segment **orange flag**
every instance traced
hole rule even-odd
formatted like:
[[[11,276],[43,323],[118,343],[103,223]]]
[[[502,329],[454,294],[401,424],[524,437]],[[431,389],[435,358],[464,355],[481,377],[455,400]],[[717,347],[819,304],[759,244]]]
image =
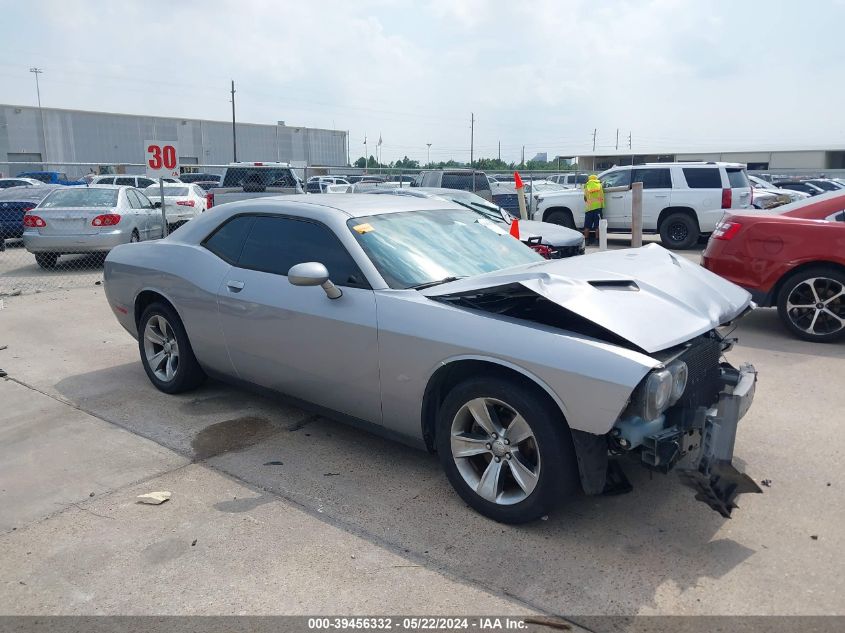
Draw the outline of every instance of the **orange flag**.
[[[511,222],[509,231],[510,235],[518,239],[520,238],[519,224],[519,220],[515,217]]]
[[[518,172],[514,172],[514,177],[515,187],[516,189],[520,189],[524,187],[523,182]]]

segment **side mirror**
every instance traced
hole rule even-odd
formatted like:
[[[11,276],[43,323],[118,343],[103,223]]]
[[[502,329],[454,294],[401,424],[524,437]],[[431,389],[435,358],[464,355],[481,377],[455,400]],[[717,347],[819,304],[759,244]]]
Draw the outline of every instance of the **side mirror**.
[[[153,203],[153,207],[156,208],[161,208],[161,203],[160,201],[156,201],[154,202]]]
[[[321,286],[326,293],[329,299],[339,299],[342,295],[342,291],[338,288],[330,281],[328,271],[322,263],[316,262],[306,262],[295,265],[289,269],[287,277],[290,283],[295,286]]]

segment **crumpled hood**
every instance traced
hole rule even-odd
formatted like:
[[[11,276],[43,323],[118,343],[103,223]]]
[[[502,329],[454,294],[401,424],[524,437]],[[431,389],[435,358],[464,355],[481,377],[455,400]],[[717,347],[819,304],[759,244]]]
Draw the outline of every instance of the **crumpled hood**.
[[[520,239],[524,241],[532,237],[540,236],[542,238],[541,243],[551,246],[559,247],[564,246],[578,246],[583,240],[583,234],[575,230],[565,227],[545,222],[541,222],[529,220],[519,220]]]
[[[744,289],[657,245],[649,245],[642,248],[603,252],[512,268],[476,276],[422,290],[423,296],[434,297],[464,294],[518,284],[578,315],[614,333],[650,354],[682,343],[737,317],[751,305],[751,295]]]

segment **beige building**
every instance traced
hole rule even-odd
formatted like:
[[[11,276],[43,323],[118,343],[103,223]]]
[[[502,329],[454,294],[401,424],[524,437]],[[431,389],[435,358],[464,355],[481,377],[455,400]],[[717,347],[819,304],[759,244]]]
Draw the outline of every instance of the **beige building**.
[[[637,153],[622,153],[583,155],[578,157],[579,170],[592,171],[600,171],[616,165],[655,162],[694,161],[717,161],[746,163],[750,171],[802,170],[807,171],[845,170],[845,148],[818,148],[817,149],[728,151],[722,152],[684,152],[641,154]]]

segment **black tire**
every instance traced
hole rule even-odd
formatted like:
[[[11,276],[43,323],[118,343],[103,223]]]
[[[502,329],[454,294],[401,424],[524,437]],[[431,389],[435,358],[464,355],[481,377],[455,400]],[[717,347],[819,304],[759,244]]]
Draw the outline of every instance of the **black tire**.
[[[567,210],[558,210],[550,212],[546,217],[544,221],[554,224],[560,225],[572,229],[576,229],[572,214]]]
[[[58,258],[58,254],[54,253],[36,253],[35,256],[36,261],[39,266],[44,269],[55,269]]]
[[[436,435],[436,447],[441,464],[451,484],[466,503],[483,515],[501,523],[518,524],[535,520],[549,513],[554,507],[579,490],[580,485],[575,454],[569,429],[560,412],[540,390],[517,380],[481,376],[460,383],[448,393],[438,413]],[[479,398],[493,399],[502,402],[523,417],[533,434],[525,453],[525,443],[520,443],[509,458],[512,446],[504,447],[502,443],[491,448],[507,450],[509,454],[499,457],[502,476],[497,480],[496,491],[501,485],[502,495],[509,494],[507,486],[523,498],[516,503],[505,504],[486,500],[466,481],[453,456],[452,447],[452,423],[458,424],[465,405]],[[529,456],[529,451],[534,458],[533,462],[537,472],[536,484],[531,493],[526,496],[524,490],[517,487],[511,457],[515,462],[517,454]],[[464,469],[469,467],[480,476],[495,458],[493,450],[462,461]]]
[[[819,266],[801,270],[789,276],[783,283],[777,297],[777,309],[781,320],[789,332],[803,340],[821,343],[834,342],[845,338],[845,325],[827,313],[830,311],[840,319],[845,320],[845,297],[841,296],[836,299],[829,299],[845,288],[845,273],[832,267]],[[801,308],[795,305],[813,305],[813,307]],[[825,308],[820,311],[815,308],[820,304]],[[811,284],[815,290],[815,296],[810,288]],[[819,302],[815,301],[818,296]]]
[[[133,231],[130,237],[130,243],[135,243],[140,242],[140,238],[139,234],[137,230],[133,230]]]
[[[698,241],[700,229],[696,220],[687,213],[679,212],[675,212],[667,216],[661,224],[659,230],[662,244],[667,248],[681,250],[688,249],[695,245]]]
[[[194,389],[204,382],[206,375],[196,360],[186,332],[180,318],[173,308],[163,303],[153,303],[145,309],[139,322],[138,335],[139,352],[141,357],[142,364],[150,380],[156,388],[165,393],[172,394],[180,393]],[[178,360],[173,377],[168,380],[159,377],[151,366],[145,348],[145,334],[148,322],[155,317],[161,317],[166,321],[175,337],[178,348]]]

